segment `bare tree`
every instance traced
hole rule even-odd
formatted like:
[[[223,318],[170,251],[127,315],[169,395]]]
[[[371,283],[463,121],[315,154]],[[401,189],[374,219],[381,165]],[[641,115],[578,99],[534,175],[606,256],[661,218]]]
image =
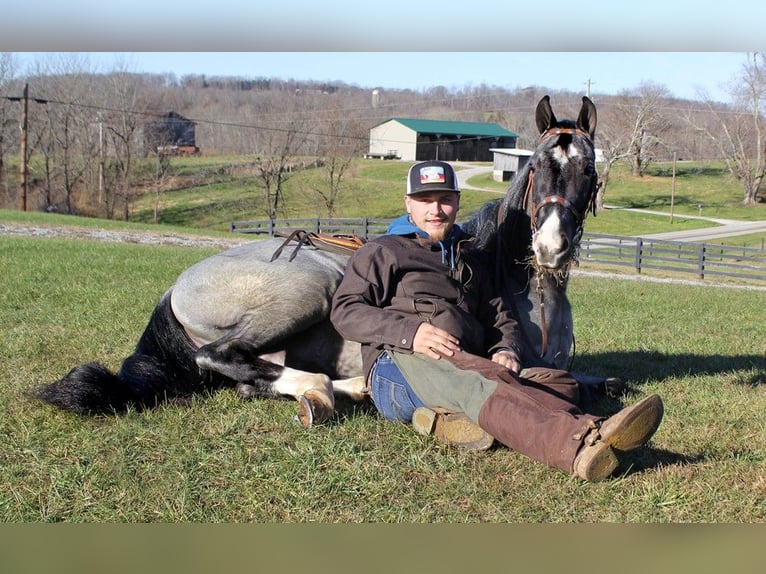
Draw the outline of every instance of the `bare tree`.
[[[44,108],[46,116],[47,140],[41,147],[46,165],[46,208],[63,208],[67,214],[77,212],[76,203],[77,195],[85,191],[87,178],[97,154],[97,142],[93,136],[93,123],[92,110],[87,106],[93,87],[93,75],[86,60],[69,54],[51,62],[46,75],[41,78],[41,87],[51,100]]]
[[[632,174],[636,177],[641,177],[650,163],[656,159],[658,151],[664,144],[664,138],[670,125],[668,118],[663,109],[670,96],[666,86],[646,82],[633,89],[622,92],[616,103],[617,114],[613,116],[617,123],[612,127],[612,132],[621,131],[619,138],[622,142],[622,150],[615,154],[629,159]],[[615,143],[618,138],[612,138]]]
[[[637,89],[623,91],[613,102],[599,107],[599,120],[596,138],[600,156],[598,172],[600,184],[596,199],[596,210],[603,209],[605,193],[608,187],[611,169],[615,163],[623,160],[630,162],[632,175],[640,178],[649,164],[654,161],[662,148],[666,146],[665,138],[672,124],[663,110],[664,103],[669,96],[666,87],[644,82]]]
[[[12,147],[18,143],[14,130],[17,126],[18,115],[17,106],[5,98],[0,98],[0,188],[6,198],[5,203],[11,203],[10,192],[6,170],[6,157]],[[16,71],[16,66],[13,54],[3,51],[0,55],[0,90],[4,92],[12,86]]]
[[[706,97],[704,104],[711,115],[717,119],[714,127],[701,123],[697,117],[689,114],[688,119],[698,130],[703,132],[714,142],[723,158],[730,173],[743,187],[743,205],[755,205],[766,170],[766,125],[763,114],[766,103],[766,62],[764,54],[755,52],[748,55],[740,76],[735,79],[729,90],[732,97],[733,106],[731,110],[722,110]]]
[[[362,154],[367,141],[365,128],[358,119],[350,118],[340,109],[336,107],[332,113],[333,117],[326,124],[326,132],[319,141],[317,153],[317,164],[324,174],[322,187],[316,186],[312,189],[319,197],[324,205],[327,216],[334,217],[338,198],[341,193],[344,178],[352,166],[354,159]]]
[[[109,99],[112,104],[111,109],[106,115],[106,131],[108,142],[109,157],[105,165],[105,194],[107,217],[114,217],[118,207],[122,208],[123,219],[129,221],[131,204],[138,191],[137,182],[138,176],[136,162],[138,153],[140,129],[145,121],[145,108],[142,97],[140,77],[123,69],[109,75],[110,84]]]
[[[297,158],[311,132],[309,122],[300,114],[299,103],[294,100],[287,102],[287,111],[283,114],[263,119],[258,127],[252,129],[255,138],[254,163],[261,188],[262,207],[266,216],[273,221],[285,210],[284,199],[284,186],[296,168],[302,167]],[[300,96],[288,96],[295,98]]]

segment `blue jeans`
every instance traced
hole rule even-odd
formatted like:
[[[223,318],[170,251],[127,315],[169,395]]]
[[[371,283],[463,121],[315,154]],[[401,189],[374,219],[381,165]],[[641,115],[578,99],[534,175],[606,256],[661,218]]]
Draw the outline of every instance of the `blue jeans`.
[[[410,422],[416,408],[425,406],[423,402],[417,397],[396,365],[391,357],[387,352],[383,352],[376,361],[371,371],[370,380],[370,391],[373,402],[379,413],[386,419]]]

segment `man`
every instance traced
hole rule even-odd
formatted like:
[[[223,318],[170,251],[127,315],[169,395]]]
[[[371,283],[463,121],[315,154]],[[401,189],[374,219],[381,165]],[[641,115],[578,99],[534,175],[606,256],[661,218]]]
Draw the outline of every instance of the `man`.
[[[409,171],[405,197],[406,215],[392,223],[388,234],[364,245],[349,259],[342,282],[334,295],[331,321],[343,337],[361,343],[364,369],[373,403],[384,418],[412,423],[419,432],[432,434],[444,441],[477,449],[487,448],[494,439],[523,454],[587,481],[607,479],[619,464],[619,454],[645,445],[659,426],[664,411],[660,396],[650,396],[606,419],[580,410],[578,382],[565,371],[541,368],[520,370],[517,348],[520,335],[516,320],[492,291],[490,277],[471,248],[471,241],[455,223],[459,207],[460,194],[455,171],[447,162],[429,161],[414,164]]]

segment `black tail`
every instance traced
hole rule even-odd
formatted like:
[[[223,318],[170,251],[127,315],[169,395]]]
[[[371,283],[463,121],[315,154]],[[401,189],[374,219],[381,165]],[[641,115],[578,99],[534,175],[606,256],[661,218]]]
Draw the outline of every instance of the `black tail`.
[[[65,377],[53,383],[43,386],[34,393],[36,397],[57,407],[83,415],[102,414],[110,411],[123,412],[131,402],[127,388],[123,386],[118,377],[99,363],[89,363],[74,367]]]
[[[219,386],[224,381],[215,381],[209,376],[203,378],[194,360],[195,348],[172,313],[170,305],[170,292],[166,292],[157,306],[137,346],[135,353],[124,360],[119,373],[114,374],[99,363],[87,363],[75,367],[61,380],[42,386],[33,393],[36,397],[57,407],[83,415],[115,414],[122,413],[131,408],[138,410],[152,407],[168,399],[189,396],[208,387]]]

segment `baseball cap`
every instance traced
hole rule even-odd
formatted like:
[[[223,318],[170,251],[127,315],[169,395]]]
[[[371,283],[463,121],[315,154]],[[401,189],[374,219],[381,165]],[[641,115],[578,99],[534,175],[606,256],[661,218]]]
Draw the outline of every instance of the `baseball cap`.
[[[453,191],[459,193],[459,188],[457,178],[454,170],[450,164],[442,161],[425,161],[413,165],[410,169],[408,175],[406,195],[412,195],[425,192],[438,191]]]

